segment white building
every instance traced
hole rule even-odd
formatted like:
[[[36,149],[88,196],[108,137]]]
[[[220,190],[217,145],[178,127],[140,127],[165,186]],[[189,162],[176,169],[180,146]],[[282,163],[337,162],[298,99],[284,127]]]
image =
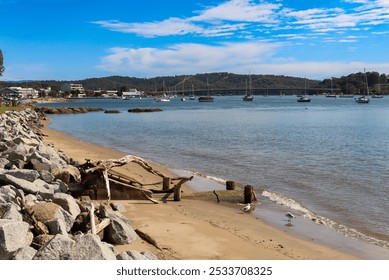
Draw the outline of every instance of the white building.
[[[85,90],[84,89],[82,85],[83,84],[63,84],[61,88],[63,91],[68,92],[74,92],[78,91],[80,93],[84,93]]]
[[[129,91],[127,92],[122,92],[122,95],[123,99],[130,98],[139,97],[144,93],[143,91],[139,91],[136,89],[129,89]]]
[[[95,90],[94,93],[96,95],[101,95],[101,97],[106,98],[115,98],[119,97],[117,95],[117,90]]]
[[[25,99],[29,99],[38,98],[39,96],[39,91],[36,90],[32,88],[13,87],[12,87],[9,88],[16,91],[19,93],[20,98]]]

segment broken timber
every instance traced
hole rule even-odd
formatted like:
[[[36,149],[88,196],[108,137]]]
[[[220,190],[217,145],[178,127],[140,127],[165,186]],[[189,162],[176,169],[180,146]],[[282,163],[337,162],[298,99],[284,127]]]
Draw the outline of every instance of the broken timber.
[[[84,172],[87,176],[81,182],[86,183],[90,178],[96,179],[96,172],[102,175],[106,191],[106,196],[107,200],[111,200],[111,184],[116,184],[137,190],[142,197],[147,199],[155,203],[159,203],[150,197],[154,191],[143,188],[143,184],[134,179],[111,170],[114,167],[122,166],[131,162],[139,165],[148,172],[154,175],[161,177],[165,183],[164,188],[168,188],[166,182],[173,180],[181,180],[171,189],[162,190],[165,192],[174,192],[174,200],[177,201],[181,200],[180,188],[183,183],[192,179],[194,177],[181,177],[168,180],[166,175],[150,166],[146,161],[139,157],[131,155],[128,155],[119,159],[97,160],[86,160]],[[91,177],[87,178],[89,174]]]

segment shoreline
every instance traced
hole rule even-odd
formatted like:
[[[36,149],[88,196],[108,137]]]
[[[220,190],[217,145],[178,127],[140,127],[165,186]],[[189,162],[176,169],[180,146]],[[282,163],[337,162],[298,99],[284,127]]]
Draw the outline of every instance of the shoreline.
[[[243,213],[238,204],[235,208],[196,198],[197,192],[184,185],[182,189],[184,198],[179,202],[168,201],[162,204],[151,204],[145,201],[119,200],[128,209],[124,214],[140,229],[156,239],[163,249],[163,252],[140,240],[133,244],[118,246],[117,250],[150,250],[163,259],[252,259],[289,260],[297,259],[320,260],[344,260],[361,259],[360,257],[334,249],[313,240],[306,240],[266,222],[261,218]],[[58,131],[50,129],[47,120],[42,130],[45,135],[44,142],[53,144],[55,149],[62,151],[70,157],[81,162],[87,159],[102,159],[123,157],[124,153],[113,149],[81,141]],[[123,167],[120,171],[128,174],[132,177],[145,183],[155,183],[155,178],[136,165],[129,164]],[[157,164],[149,162],[155,168],[169,174],[174,175],[171,171]]]

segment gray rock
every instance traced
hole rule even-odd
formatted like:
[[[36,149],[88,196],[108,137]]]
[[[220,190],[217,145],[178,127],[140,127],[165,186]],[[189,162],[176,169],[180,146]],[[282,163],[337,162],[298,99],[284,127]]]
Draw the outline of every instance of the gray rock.
[[[55,178],[54,177],[50,172],[46,170],[43,170],[39,172],[40,176],[41,179],[43,180],[47,183],[51,183],[53,182]]]
[[[16,251],[11,255],[10,259],[13,260],[32,260],[37,251],[37,250],[31,247],[26,247],[28,246],[21,248]]]
[[[41,179],[38,179],[34,181],[34,184],[38,187],[38,191],[40,196],[44,200],[52,200],[54,196],[55,188],[56,187],[52,185],[47,183]]]
[[[55,236],[40,249],[37,252],[33,258],[33,260],[71,260],[72,251],[74,246],[76,242],[70,238],[63,235],[59,234]]]
[[[0,168],[5,168],[8,164],[9,166],[10,161],[2,157],[0,157]]]
[[[3,174],[7,174],[15,177],[21,179],[26,180],[30,182],[34,182],[39,177],[39,173],[37,171],[29,169],[19,169],[15,170],[0,170],[0,173]]]
[[[81,213],[80,208],[77,203],[75,199],[70,195],[63,193],[57,193],[55,194],[54,195],[53,202],[61,206],[62,208],[70,213],[74,219]]]
[[[76,243],[74,247],[72,252],[71,259],[76,260],[116,260],[116,256],[109,246],[102,242],[97,235],[89,234],[78,236],[76,238]]]
[[[6,184],[10,184],[19,189],[23,190],[24,193],[31,194],[36,194],[39,190],[39,188],[33,183],[29,182],[29,181],[14,177],[14,176],[7,174],[0,174],[0,183]]]
[[[158,260],[158,257],[153,253],[149,251],[144,251],[140,253],[149,260]]]
[[[32,136],[30,135],[25,134],[26,137],[18,137],[13,139],[13,141],[14,143],[19,145],[20,144],[24,145],[33,146],[35,147],[39,145],[39,142],[35,139],[31,138],[27,138],[28,136]]]
[[[117,255],[116,256],[117,260],[146,260],[148,259],[139,252],[134,250],[130,250],[128,251],[122,252]]]
[[[7,204],[7,205],[5,213],[3,215],[2,219],[8,219],[16,221],[23,221],[23,217],[21,213],[18,211],[20,211],[20,207],[17,204],[13,203],[12,203]]]
[[[11,185],[3,185],[5,186],[0,186],[0,203],[4,203],[4,204],[12,202],[16,202],[16,199],[17,195],[15,191],[15,187],[14,187]]]
[[[15,221],[7,219],[0,219],[0,259],[9,259],[10,254],[23,247],[30,245],[33,239],[33,235],[29,230],[29,224],[25,222],[19,221]]]
[[[122,220],[122,219],[112,216],[113,217],[108,217],[112,220],[111,221],[110,225],[105,228],[104,235],[106,238],[107,242],[118,245],[126,244],[130,244],[131,243],[138,238],[136,233],[129,223]]]
[[[65,221],[64,219],[56,218],[56,219],[46,222],[45,224],[47,227],[51,235],[61,234],[67,236],[67,232],[68,232]]]

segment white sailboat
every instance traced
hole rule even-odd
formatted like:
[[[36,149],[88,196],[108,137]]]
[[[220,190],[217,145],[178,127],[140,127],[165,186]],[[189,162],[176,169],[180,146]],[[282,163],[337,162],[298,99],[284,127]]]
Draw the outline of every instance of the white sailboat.
[[[304,95],[298,98],[297,101],[298,102],[310,102],[311,100],[310,98],[306,97],[306,78],[305,80]]]
[[[254,96],[252,94],[251,78],[251,74],[249,74],[249,91],[247,91],[247,81],[246,84],[246,92],[244,96],[243,97],[243,101],[253,101]]]
[[[368,95],[369,95],[369,90],[368,86],[367,77],[365,72],[365,68],[364,71],[364,92],[367,94],[355,99],[356,102],[359,103],[369,103],[370,99],[365,96]]]

